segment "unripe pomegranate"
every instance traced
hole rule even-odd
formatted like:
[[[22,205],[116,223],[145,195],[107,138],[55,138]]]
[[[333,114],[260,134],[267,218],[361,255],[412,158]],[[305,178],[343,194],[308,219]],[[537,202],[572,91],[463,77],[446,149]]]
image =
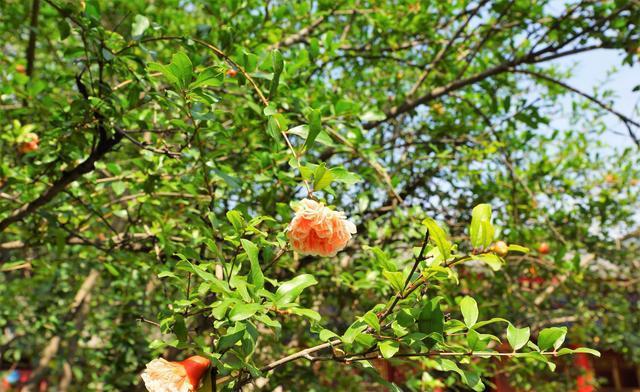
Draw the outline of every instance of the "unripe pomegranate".
[[[506,242],[502,241],[497,241],[492,247],[493,252],[502,257],[505,257],[508,253],[508,246]]]
[[[432,105],[432,109],[439,115],[441,115],[445,114],[445,110],[443,105],[441,103],[437,102]]]
[[[549,243],[544,242],[540,244],[538,250],[539,253],[545,255],[549,253],[550,252],[550,248],[548,244]]]
[[[24,154],[38,150],[39,139],[38,135],[34,133],[29,133],[25,135],[24,142],[20,143],[18,147],[18,151],[22,154]]]
[[[605,181],[610,184],[612,184],[616,182],[616,178],[615,175],[611,174],[607,174],[605,177]]]

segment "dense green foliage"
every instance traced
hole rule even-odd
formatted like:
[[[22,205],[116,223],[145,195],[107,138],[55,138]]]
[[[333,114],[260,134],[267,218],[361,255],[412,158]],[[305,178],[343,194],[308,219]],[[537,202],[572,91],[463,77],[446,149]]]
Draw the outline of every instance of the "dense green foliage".
[[[488,1],[276,1],[4,0],[0,8],[0,363],[37,367],[33,380],[44,377],[63,390],[131,390],[142,387],[139,372],[154,357],[179,358],[195,353],[212,358],[220,388],[231,389],[256,380],[288,390],[363,390],[374,384],[397,388],[378,376],[367,359],[378,355],[409,368],[402,389],[420,391],[443,385],[480,390],[492,379],[498,347],[512,358],[509,366],[522,388],[560,390],[550,373],[565,337],[573,345],[618,351],[640,361],[638,266],[639,161],[635,121],[610,107],[608,90],[582,92],[562,82],[571,72],[555,60],[596,50],[608,50],[629,65],[639,61],[640,7],[635,0],[550,2],[530,0]],[[293,215],[292,205],[313,190],[313,196],[346,213],[359,229],[346,250],[331,258],[298,255],[288,246],[285,230]],[[613,130],[626,133],[630,148],[612,150],[601,140]],[[266,364],[325,342],[323,349],[265,369]],[[571,119],[568,129],[554,129],[549,122],[560,115]],[[608,129],[602,115],[616,115],[620,129]],[[495,242],[513,243],[507,255]],[[542,242],[548,244],[550,253],[536,251]]]

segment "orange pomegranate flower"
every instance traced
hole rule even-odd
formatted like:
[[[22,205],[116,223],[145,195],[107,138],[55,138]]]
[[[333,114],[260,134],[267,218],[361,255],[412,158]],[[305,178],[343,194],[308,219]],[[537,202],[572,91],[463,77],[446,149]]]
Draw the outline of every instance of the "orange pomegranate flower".
[[[141,375],[146,387],[149,392],[196,392],[202,378],[210,365],[210,360],[200,356],[193,356],[179,362],[168,361],[161,358],[153,360],[146,365],[146,369]]]
[[[294,208],[296,213],[288,228],[287,235],[292,245],[294,250],[304,255],[330,256],[334,256],[347,245],[353,234],[356,234],[356,227],[353,223],[346,219],[344,212],[335,211],[328,208],[323,204],[310,199],[304,199]]]

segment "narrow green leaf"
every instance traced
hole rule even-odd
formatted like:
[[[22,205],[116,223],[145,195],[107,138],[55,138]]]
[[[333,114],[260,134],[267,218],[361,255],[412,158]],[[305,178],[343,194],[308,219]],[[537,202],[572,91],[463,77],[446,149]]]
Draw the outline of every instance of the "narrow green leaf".
[[[557,354],[560,356],[565,355],[579,353],[583,353],[593,355],[599,357],[602,355],[599,351],[589,348],[584,347],[580,347],[575,349],[565,348],[560,349]]]
[[[275,298],[278,305],[279,306],[289,303],[295,300],[301,293],[304,289],[310,286],[314,285],[318,283],[316,279],[312,275],[308,274],[302,274],[280,285],[276,292]]]
[[[472,209],[472,219],[470,227],[470,237],[471,243],[474,248],[481,248],[488,247],[492,242],[494,234],[494,229],[491,223],[492,210],[490,204],[480,204]]]
[[[193,89],[201,87],[216,87],[221,85],[223,81],[224,74],[219,68],[213,67],[208,67],[198,73],[195,81],[190,84],[190,88]]]
[[[242,214],[242,213],[236,210],[231,210],[226,213],[227,218],[229,221],[233,226],[237,233],[242,233],[243,230],[246,225],[246,223]]]
[[[499,322],[509,323],[509,321],[503,318],[493,318],[491,319],[478,322],[474,325],[473,329],[477,329],[483,326],[494,323]]]
[[[430,238],[437,246],[444,260],[447,260],[451,255],[451,243],[447,239],[445,231],[440,227],[436,221],[430,218],[426,218],[422,223],[429,229]]]
[[[404,287],[404,276],[402,272],[383,271],[383,274],[387,281],[396,292],[400,292]]]
[[[508,251],[510,252],[514,252],[527,253],[531,250],[528,248],[515,244],[511,244],[509,245],[508,246]]]
[[[317,322],[321,321],[321,315],[317,312],[311,309],[305,308],[299,308],[295,307],[290,309],[289,309],[291,313],[305,317]]]
[[[279,140],[280,136],[280,128],[277,120],[275,116],[275,115],[268,117],[267,128],[267,133],[275,140]]]
[[[264,276],[260,266],[259,259],[259,249],[254,243],[250,241],[245,239],[241,239],[241,243],[247,255],[250,262],[251,269],[250,270],[250,282],[258,289],[264,287]]]
[[[305,142],[304,147],[307,150],[311,149],[316,139],[322,130],[321,118],[321,114],[320,110],[313,109],[309,112],[308,119],[309,123],[308,128],[308,134]]]
[[[278,49],[272,50],[272,62],[274,73],[271,81],[269,95],[269,99],[272,99],[276,95],[279,84],[281,74],[284,68],[284,62],[283,57],[281,53]]]

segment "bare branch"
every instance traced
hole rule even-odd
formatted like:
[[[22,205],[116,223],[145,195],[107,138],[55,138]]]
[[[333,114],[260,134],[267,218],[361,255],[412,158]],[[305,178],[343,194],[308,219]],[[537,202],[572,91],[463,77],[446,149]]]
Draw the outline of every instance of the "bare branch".
[[[557,85],[565,89],[575,93],[594,103],[620,119],[624,123],[628,130],[629,135],[637,146],[640,147],[640,141],[633,131],[631,125],[640,128],[640,124],[627,116],[614,109],[609,105],[605,103],[593,96],[584,92],[561,81],[537,72],[523,69],[513,69],[512,72],[529,75]]]

